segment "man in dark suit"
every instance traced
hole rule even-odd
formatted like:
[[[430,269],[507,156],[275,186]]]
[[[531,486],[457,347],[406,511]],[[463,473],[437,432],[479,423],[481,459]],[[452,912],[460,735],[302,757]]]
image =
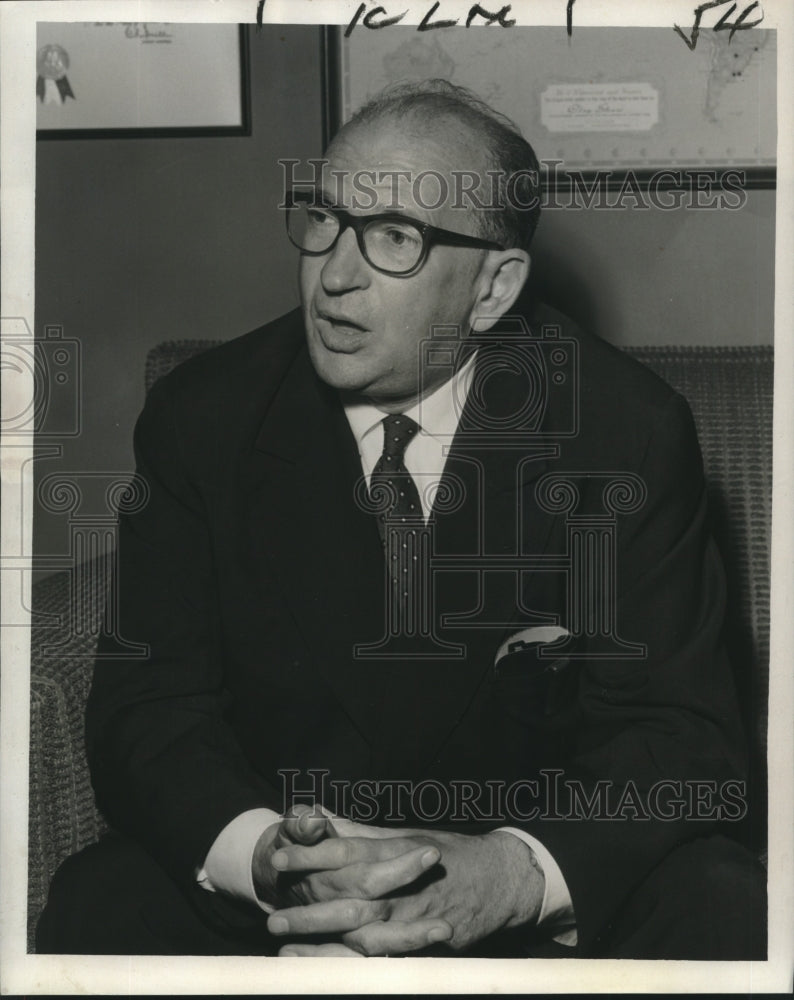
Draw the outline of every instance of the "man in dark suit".
[[[754,859],[713,827],[736,813],[744,767],[734,694],[720,639],[724,587],[718,555],[708,535],[700,455],[686,402],[646,370],[549,312],[508,319],[528,276],[538,162],[516,130],[470,94],[437,82],[395,90],[370,103],[334,139],[318,185],[288,194],[289,236],[300,249],[302,310],[186,363],[154,386],[136,430],[137,469],[150,495],[144,509],[120,519],[118,636],[149,646],[146,660],[118,660],[113,634],[101,642],[88,713],[89,754],[98,801],[117,833],[68,861],[57,876],[38,933],[44,951],[329,954],[439,953],[704,958],[761,958],[764,947],[763,881]],[[324,812],[299,805],[307,783]]]

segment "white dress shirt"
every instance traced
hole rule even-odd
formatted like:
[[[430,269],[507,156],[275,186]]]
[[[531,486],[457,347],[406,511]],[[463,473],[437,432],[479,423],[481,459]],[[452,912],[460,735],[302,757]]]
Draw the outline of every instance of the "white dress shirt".
[[[475,356],[472,356],[448,381],[405,412],[420,428],[407,446],[404,457],[405,465],[417,484],[425,519],[429,518],[433,500],[473,377]],[[210,891],[220,891],[251,902],[270,912],[273,908],[258,899],[253,885],[252,862],[255,845],[265,829],[282,818],[273,810],[262,808],[244,812],[229,823],[216,838],[197,877],[202,887]],[[555,940],[566,945],[576,945],[577,938],[572,901],[562,873],[552,855],[536,838],[517,828],[503,826],[502,831],[509,832],[524,841],[532,851],[545,879],[544,895],[537,925],[557,932]],[[358,447],[362,468],[368,482],[383,449],[382,420],[386,414],[370,403],[358,402],[345,406],[345,412]]]

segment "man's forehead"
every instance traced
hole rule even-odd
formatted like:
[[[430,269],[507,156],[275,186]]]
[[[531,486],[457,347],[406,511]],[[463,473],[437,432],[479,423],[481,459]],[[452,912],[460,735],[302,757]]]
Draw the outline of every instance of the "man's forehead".
[[[469,134],[470,130],[453,121],[438,120],[433,128],[409,118],[385,118],[366,124],[358,124],[344,128],[328,147],[322,172],[322,186],[327,195],[349,204],[352,197],[370,190],[377,196],[377,207],[393,207],[397,193],[403,205],[414,208],[416,202],[434,204],[445,189],[450,190],[455,177],[465,174],[470,177],[469,186],[476,186],[485,181],[490,164],[484,147]]]
[[[386,118],[364,125],[349,126],[341,131],[329,146],[323,171],[323,180],[340,177],[346,185],[354,186],[356,175],[370,174],[374,184],[390,189],[394,183],[410,186],[418,175],[436,173],[449,177],[462,172],[484,174],[489,167],[489,158],[479,136],[473,136],[469,129],[453,121],[440,120],[432,126],[409,118]]]

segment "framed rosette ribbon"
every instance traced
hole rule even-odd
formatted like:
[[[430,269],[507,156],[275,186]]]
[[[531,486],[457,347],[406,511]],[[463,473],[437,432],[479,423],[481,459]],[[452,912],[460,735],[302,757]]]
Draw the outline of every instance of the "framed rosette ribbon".
[[[109,22],[105,23],[40,22],[37,27],[37,137],[42,138],[93,138],[177,135],[250,135],[248,52],[246,27],[233,24],[217,24]]]

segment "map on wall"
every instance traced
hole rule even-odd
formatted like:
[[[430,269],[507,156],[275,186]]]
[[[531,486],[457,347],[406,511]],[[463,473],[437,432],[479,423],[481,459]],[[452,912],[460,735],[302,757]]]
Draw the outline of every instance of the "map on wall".
[[[451,28],[422,35],[402,26],[383,32],[359,32],[340,42],[342,121],[369,97],[388,84],[437,76],[468,87],[515,121],[543,160],[562,159],[565,167],[592,168],[607,166],[641,168],[669,165],[712,165],[773,166],[776,161],[776,32],[757,29],[737,33],[702,31],[694,51],[670,28],[578,28],[570,39],[559,27]]]

